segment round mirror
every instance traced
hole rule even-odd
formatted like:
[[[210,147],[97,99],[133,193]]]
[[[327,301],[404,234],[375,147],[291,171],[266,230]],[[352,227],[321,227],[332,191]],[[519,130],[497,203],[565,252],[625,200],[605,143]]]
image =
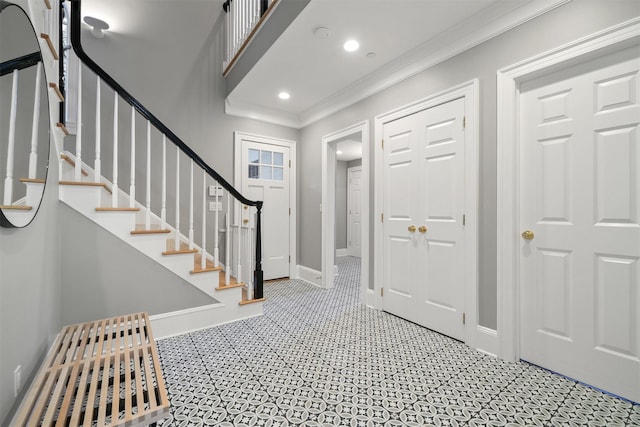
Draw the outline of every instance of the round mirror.
[[[32,221],[38,210],[44,191],[48,166],[50,141],[48,95],[41,51],[36,34],[29,18],[22,8],[6,1],[0,0],[0,225],[7,227],[24,227]]]

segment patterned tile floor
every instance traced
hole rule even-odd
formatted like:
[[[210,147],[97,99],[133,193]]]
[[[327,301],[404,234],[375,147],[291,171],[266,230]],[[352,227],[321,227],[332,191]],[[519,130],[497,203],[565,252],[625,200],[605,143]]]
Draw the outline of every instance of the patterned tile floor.
[[[340,273],[333,290],[323,290],[296,279],[265,284],[266,303],[264,316],[158,341],[158,346],[172,406],[171,415],[160,426],[202,426],[206,425],[283,427],[288,426],[565,426],[640,426],[640,407],[525,363],[508,363],[482,354],[456,341],[388,314],[358,304],[359,258],[342,257],[338,259]]]

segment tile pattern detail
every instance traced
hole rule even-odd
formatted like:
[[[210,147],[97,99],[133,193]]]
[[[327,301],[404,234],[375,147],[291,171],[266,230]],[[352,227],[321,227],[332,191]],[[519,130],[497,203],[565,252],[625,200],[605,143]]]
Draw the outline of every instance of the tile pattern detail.
[[[172,406],[171,416],[158,425],[164,426],[251,426],[274,427],[299,426],[577,426],[640,426],[640,407],[526,363],[508,363],[481,353],[459,342],[386,313],[370,309],[359,303],[359,258],[340,257],[335,289],[325,290],[294,279],[265,284],[266,301],[263,316],[157,341]]]

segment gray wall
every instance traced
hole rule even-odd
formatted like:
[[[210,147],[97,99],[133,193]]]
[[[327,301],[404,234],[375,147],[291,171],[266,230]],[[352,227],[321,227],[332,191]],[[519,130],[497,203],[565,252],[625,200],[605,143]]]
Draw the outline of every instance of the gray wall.
[[[640,14],[640,3],[635,0],[575,0],[442,63],[405,80],[386,90],[357,103],[303,129],[298,147],[299,222],[298,226],[299,264],[315,269],[321,269],[321,231],[317,226],[321,221],[318,207],[321,200],[321,140],[322,136],[367,119],[370,121],[372,139],[374,135],[375,116],[461,83],[476,78],[480,79],[480,187],[479,225],[479,323],[492,329],[496,327],[496,134],[496,70],[636,16]],[[373,213],[373,185],[371,185],[371,242],[374,219],[379,213]],[[375,256],[372,252],[371,266]]]
[[[73,234],[82,236],[82,244],[75,239],[62,239],[60,252],[64,254],[61,261],[62,324],[71,324],[136,312],[145,311],[152,315],[215,303],[217,301],[191,285],[109,232],[98,226],[83,215],[60,202],[60,228],[64,230],[73,230]]]
[[[335,194],[335,209],[336,249],[342,249],[347,248],[347,198],[348,190],[347,167],[347,162],[343,161],[336,161]]]
[[[58,218],[58,186],[55,180],[58,171],[56,162],[52,162],[49,169],[49,177],[43,200],[37,215],[31,224],[21,229],[12,229],[0,228],[0,418],[2,426],[8,423],[10,415],[16,408],[26,389],[40,362],[61,327],[60,242],[60,230]],[[23,388],[17,399],[13,395],[14,375],[12,371],[21,364]],[[56,157],[52,142],[51,157]]]

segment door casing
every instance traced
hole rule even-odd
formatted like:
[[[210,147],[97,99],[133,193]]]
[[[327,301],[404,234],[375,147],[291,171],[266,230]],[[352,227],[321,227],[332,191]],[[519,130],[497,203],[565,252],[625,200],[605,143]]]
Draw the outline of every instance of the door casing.
[[[497,310],[497,321],[498,357],[508,361],[519,360],[520,319],[519,304],[520,296],[518,279],[519,275],[518,250],[520,241],[518,188],[520,172],[519,163],[519,114],[520,84],[546,73],[558,71],[576,64],[629,46],[640,43],[640,17],[625,22],[538,55],[497,71],[498,130],[497,137],[497,225],[497,293],[498,299]]]
[[[374,244],[375,252],[374,287],[375,309],[383,309],[381,290],[384,286],[383,261],[382,257],[384,240],[382,219],[383,211],[383,190],[384,186],[382,137],[383,138],[385,124],[402,117],[463,97],[465,98],[465,115],[467,132],[465,142],[465,208],[466,222],[465,229],[466,237],[464,275],[464,290],[465,294],[464,311],[466,315],[465,343],[477,349],[477,342],[492,341],[493,332],[478,325],[477,295],[478,281],[478,185],[479,177],[478,155],[479,129],[478,125],[479,111],[479,81],[474,79],[375,117],[375,145],[374,149],[375,165],[374,186],[375,190],[374,201]],[[493,346],[489,345],[481,350],[493,354]]]

